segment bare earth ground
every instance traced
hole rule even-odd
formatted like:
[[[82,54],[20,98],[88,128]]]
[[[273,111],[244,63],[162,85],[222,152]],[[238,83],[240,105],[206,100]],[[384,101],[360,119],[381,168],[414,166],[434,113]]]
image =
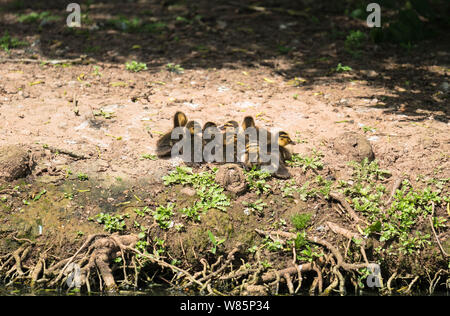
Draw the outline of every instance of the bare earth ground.
[[[158,34],[129,33],[110,28],[94,29],[93,25],[119,14],[127,16],[127,12],[141,12],[143,4],[109,5],[91,5],[89,13],[90,23],[77,32],[64,28],[62,20],[45,26],[37,33],[37,24],[21,24],[16,21],[16,12],[0,11],[2,24],[12,35],[30,44],[0,54],[0,145],[21,144],[33,148],[35,163],[33,175],[65,174],[70,170],[73,175],[84,173],[95,179],[123,180],[128,183],[139,183],[139,189],[145,190],[161,183],[161,177],[174,169],[174,161],[141,159],[143,154],[155,154],[156,142],[161,133],[171,128],[173,114],[180,109],[190,118],[203,122],[210,120],[221,123],[234,118],[240,123],[245,115],[255,116],[258,126],[278,127],[289,133],[297,143],[292,150],[302,155],[311,155],[313,149],[322,152],[325,169],[337,179],[349,179],[348,159],[333,149],[332,140],[347,131],[365,135],[370,142],[380,167],[392,171],[392,176],[386,184],[391,189],[396,178],[407,178],[414,184],[417,176],[445,179],[450,177],[450,130],[448,95],[449,51],[449,36],[424,42],[409,51],[387,44],[381,46],[368,42],[363,48],[362,57],[355,59],[343,50],[345,35],[332,36],[330,24],[345,34],[351,29],[364,29],[363,23],[324,11],[319,16],[320,23],[314,23],[304,16],[288,15],[282,12],[262,12],[222,5],[212,8],[206,4],[198,7],[196,13],[209,18],[189,24],[174,21],[174,17],[186,13],[154,4],[148,5],[155,17],[168,23],[166,29]],[[77,58],[86,54],[81,64],[67,62],[59,65],[20,62],[21,59],[55,60]],[[135,73],[125,70],[125,61],[146,62],[148,70]],[[75,160],[67,155],[51,153],[47,146],[87,155],[88,159]],[[164,66],[168,63],[180,64],[185,70],[180,74],[168,71]],[[290,171],[299,186],[306,175],[298,168]],[[351,71],[339,73],[331,71],[339,64],[351,66]],[[111,119],[94,114],[101,110],[112,113]],[[293,48],[285,54],[277,49],[281,45]],[[54,8],[48,10],[65,18],[65,13]],[[332,212],[328,205],[319,204],[323,212]],[[75,114],[75,101],[79,110]],[[32,12],[25,9],[19,13]]]

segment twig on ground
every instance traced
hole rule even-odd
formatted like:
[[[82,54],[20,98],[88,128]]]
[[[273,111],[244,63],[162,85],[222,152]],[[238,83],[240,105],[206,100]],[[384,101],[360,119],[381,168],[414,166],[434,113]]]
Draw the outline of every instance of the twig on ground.
[[[430,224],[437,243],[441,252],[442,256],[443,254],[444,259],[450,256],[446,253],[441,244],[434,228],[433,219],[435,211],[435,205],[433,201],[432,203],[432,213],[430,217],[429,218]]]
[[[329,196],[338,201],[345,209],[352,219],[356,221],[357,222],[361,222],[365,223],[365,221],[359,218],[355,212],[342,194],[334,192],[330,192]]]

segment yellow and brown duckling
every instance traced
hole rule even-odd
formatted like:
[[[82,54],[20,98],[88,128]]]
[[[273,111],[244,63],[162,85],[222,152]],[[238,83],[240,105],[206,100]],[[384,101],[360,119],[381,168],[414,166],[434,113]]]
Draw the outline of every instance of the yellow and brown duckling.
[[[172,132],[175,128],[180,127],[185,127],[188,121],[186,116],[183,112],[179,111],[175,113],[173,120],[173,128],[167,133],[163,135],[158,139],[157,144],[156,152],[158,157],[165,157],[170,156],[173,145],[178,141],[173,139],[172,138]]]
[[[280,154],[280,159],[284,162],[291,159],[292,155],[291,151],[287,148],[285,147],[289,145],[294,145],[296,144],[290,137],[287,132],[281,131],[280,130],[278,138],[278,142]]]
[[[208,162],[219,161],[223,156],[223,146],[220,146],[220,143],[216,144],[215,140],[221,133],[216,123],[209,121],[204,124],[202,131],[202,141],[203,147],[202,145],[203,155],[204,161]],[[209,144],[214,141],[214,144],[208,145]]]
[[[278,155],[277,159],[278,167],[276,171],[275,171],[273,175],[278,178],[286,179],[291,177],[291,176],[285,164],[285,161],[291,159],[292,154],[290,150],[286,146],[290,145],[295,143],[286,132],[280,131],[278,134]]]
[[[242,125],[242,129],[244,134],[245,146],[245,150],[243,154],[243,159],[242,161],[245,168],[249,170],[256,166],[258,168],[261,164],[261,154],[259,145],[260,135],[259,135],[261,131],[267,133],[267,141],[269,145],[270,143],[271,134],[267,130],[257,127],[254,118],[251,116],[246,116],[243,120]]]
[[[239,131],[239,125],[235,120],[230,120],[224,124],[220,129],[224,130],[223,131],[223,162],[237,162],[237,138]],[[227,154],[227,148],[229,149]],[[232,153],[231,151],[232,148]]]
[[[186,162],[203,162],[202,151],[203,146],[202,141],[202,130],[201,126],[198,122],[194,120],[195,121],[188,121],[188,122],[185,127],[189,133],[187,134],[190,138],[190,149],[191,153],[190,158],[185,157],[188,159]]]

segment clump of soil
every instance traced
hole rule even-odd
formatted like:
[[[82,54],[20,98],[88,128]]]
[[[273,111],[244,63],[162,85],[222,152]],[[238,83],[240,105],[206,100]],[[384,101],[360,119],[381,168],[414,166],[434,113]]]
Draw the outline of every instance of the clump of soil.
[[[370,143],[363,135],[357,133],[349,132],[345,132],[339,136],[334,139],[333,144],[335,150],[340,154],[346,157],[346,161],[353,161],[362,162],[366,157],[370,161],[374,160],[375,156]]]
[[[241,194],[245,192],[246,188],[245,177],[242,170],[238,165],[234,164],[226,164],[221,166],[220,166],[218,171],[216,175],[215,181],[218,183],[228,191],[235,194]]]
[[[32,164],[32,158],[29,151],[21,146],[17,145],[8,145],[0,147],[0,180],[7,181],[11,181],[27,176],[31,172]]]

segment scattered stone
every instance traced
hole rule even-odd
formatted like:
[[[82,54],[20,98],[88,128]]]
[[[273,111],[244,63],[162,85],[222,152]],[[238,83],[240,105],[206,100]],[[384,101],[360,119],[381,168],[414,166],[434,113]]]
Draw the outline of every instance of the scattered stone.
[[[230,90],[228,87],[224,86],[219,86],[217,90],[219,92],[225,92]]]
[[[28,150],[24,149],[23,146],[15,145],[0,146],[0,180],[7,181],[12,181],[26,176],[31,173],[31,170],[33,163],[31,156]]]
[[[235,103],[236,106],[243,109],[254,107],[258,107],[260,105],[249,101],[245,101],[243,102],[239,102]]]
[[[375,156],[373,152],[372,147],[369,141],[362,135],[356,133],[350,132],[346,132],[341,135],[337,137],[333,140],[333,146],[337,153],[346,156],[348,161],[353,161],[362,162],[366,157],[370,161],[374,160]]]
[[[188,107],[192,109],[197,109],[200,105],[195,103],[189,102],[184,102],[183,105]]]

